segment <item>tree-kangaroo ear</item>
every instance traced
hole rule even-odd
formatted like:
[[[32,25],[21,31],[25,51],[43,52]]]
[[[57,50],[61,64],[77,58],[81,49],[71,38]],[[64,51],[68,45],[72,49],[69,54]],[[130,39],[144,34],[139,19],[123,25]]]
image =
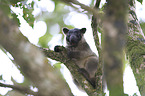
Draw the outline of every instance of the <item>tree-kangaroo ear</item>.
[[[80,32],[84,34],[86,32],[86,28],[82,28],[81,30],[80,28]]]
[[[66,34],[68,33],[69,29],[67,28],[63,28],[63,33]]]

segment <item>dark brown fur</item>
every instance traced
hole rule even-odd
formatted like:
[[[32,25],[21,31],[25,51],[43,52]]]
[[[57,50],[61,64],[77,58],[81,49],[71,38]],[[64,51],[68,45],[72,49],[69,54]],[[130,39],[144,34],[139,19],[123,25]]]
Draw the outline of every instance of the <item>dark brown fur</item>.
[[[86,30],[85,28],[79,29],[70,29],[64,28],[63,31],[66,36],[67,40],[67,44],[66,48],[68,52],[68,54],[67,54],[70,59],[74,59],[75,60],[77,65],[78,65],[80,69],[79,70],[80,73],[84,75],[85,78],[89,81],[91,85],[95,88],[95,81],[96,81],[95,77],[95,73],[97,70],[98,58],[94,52],[92,52],[92,51],[87,43],[84,38],[84,36],[83,36]],[[80,34],[79,35],[81,36],[74,36],[76,35]]]

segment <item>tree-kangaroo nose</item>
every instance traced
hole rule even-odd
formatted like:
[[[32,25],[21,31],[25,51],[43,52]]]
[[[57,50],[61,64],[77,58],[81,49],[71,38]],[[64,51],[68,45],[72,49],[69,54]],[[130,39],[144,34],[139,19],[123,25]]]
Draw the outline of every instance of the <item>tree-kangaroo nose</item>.
[[[77,42],[77,40],[76,36],[72,35],[70,38],[70,42],[75,43]]]

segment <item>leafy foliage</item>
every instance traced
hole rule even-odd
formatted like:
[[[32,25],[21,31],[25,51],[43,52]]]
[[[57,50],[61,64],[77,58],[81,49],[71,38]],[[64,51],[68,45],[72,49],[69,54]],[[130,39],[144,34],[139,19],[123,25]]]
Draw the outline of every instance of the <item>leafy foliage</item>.
[[[24,11],[22,11],[23,13],[21,14],[25,21],[33,28],[34,24],[34,20],[35,22],[40,21],[44,21],[46,23],[47,29],[45,34],[39,38],[39,40],[38,44],[42,47],[43,47],[47,48],[48,46],[49,41],[51,41],[51,40],[54,35],[50,30],[53,26],[53,25],[58,24],[59,28],[58,30],[59,34],[62,34],[61,30],[63,26],[64,27],[73,28],[73,26],[71,25],[67,25],[65,22],[65,20],[70,12],[70,10],[68,6],[62,3],[57,0],[52,0],[52,3],[53,1],[55,7],[53,11],[51,12],[49,12],[40,8],[41,6],[36,6],[38,5],[36,1],[37,1],[37,0],[35,0],[28,4],[27,1],[29,0],[0,0],[0,8],[4,10],[5,14],[6,14],[11,17],[17,22],[18,22],[18,25],[20,25],[20,22],[18,18],[19,14],[15,14],[11,9],[11,6],[22,9]],[[22,85],[28,87],[29,87],[33,86],[31,82],[25,78],[24,77],[24,82],[18,85]],[[34,5],[36,5],[35,7],[36,7],[40,9],[40,13],[38,13],[34,18],[34,15],[32,13],[34,12]],[[55,65],[54,63],[54,68],[58,69],[60,71],[61,66],[60,63],[56,63]],[[145,23],[141,23],[144,33],[145,31]],[[9,91],[8,94],[9,95],[14,93],[16,96],[16,92],[14,91]],[[96,0],[92,0],[90,6],[94,6],[94,1]],[[98,26],[98,30],[101,34],[102,33],[102,29],[99,27]],[[90,20],[91,15],[87,13],[83,13],[87,15]],[[19,84],[13,79],[13,77],[11,81],[16,84]],[[3,75],[0,75],[0,80],[3,80]],[[142,5],[143,0],[136,0],[139,1]],[[62,41],[64,37],[62,37],[61,39],[61,43]],[[103,10],[104,7],[103,6],[101,10]],[[124,61],[124,63],[127,63],[127,61]],[[38,0],[40,3],[41,1],[42,0]],[[135,93],[134,96],[137,96]],[[53,29],[52,31],[54,31]]]
[[[136,0],[142,4],[143,0]]]
[[[34,17],[32,13],[33,12],[33,8],[34,2],[32,2],[28,4],[27,3],[26,1],[18,0],[8,0],[10,1],[6,0],[0,0],[0,8],[4,10],[5,14],[9,15],[7,16],[11,15],[14,20],[18,23],[19,26],[20,24],[18,17],[17,19],[18,15],[19,14],[15,14],[10,8],[11,6],[9,5],[13,5],[12,6],[17,8],[20,7],[18,8],[23,9],[23,17],[31,27],[33,27],[35,18]]]
[[[22,8],[23,8],[23,17],[32,28],[34,25],[34,21],[35,19],[32,13],[33,11],[33,9],[28,9],[24,4]],[[30,3],[30,5],[31,5],[31,4]],[[32,4],[32,6],[33,6],[33,5]]]
[[[34,25],[34,21],[35,19],[32,13],[34,9],[33,8],[34,2],[32,1],[31,3],[27,4],[27,2],[19,2],[18,4],[18,2],[14,4],[13,8],[14,7],[20,7],[20,9],[23,9],[23,17],[30,26],[33,27]]]

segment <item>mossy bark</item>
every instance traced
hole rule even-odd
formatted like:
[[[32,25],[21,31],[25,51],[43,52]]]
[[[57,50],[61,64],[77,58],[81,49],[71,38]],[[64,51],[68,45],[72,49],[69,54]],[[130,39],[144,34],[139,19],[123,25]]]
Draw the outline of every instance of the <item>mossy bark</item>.
[[[135,2],[134,0],[130,0],[129,5],[129,10],[128,27],[127,44],[126,49],[127,55],[129,59],[130,64],[136,79],[137,85],[139,88],[139,90],[142,96],[145,96],[145,60],[144,62],[145,54],[145,50],[144,33],[143,35],[142,30],[141,28],[135,12]]]
[[[102,54],[102,50],[101,45],[99,42],[99,38],[97,30],[98,28],[97,24],[98,26],[98,20],[100,20],[100,18],[98,15],[97,18],[94,14],[92,17],[92,21],[91,28],[92,26],[93,35],[96,47],[98,51],[99,57],[99,64],[97,65],[98,67],[96,74],[96,84],[97,88],[96,88],[98,92],[102,93],[102,96],[104,94],[103,89],[104,89],[103,86],[103,59],[101,58],[103,58]],[[95,10],[99,10],[99,7],[101,0],[96,0],[96,3],[94,7]]]

